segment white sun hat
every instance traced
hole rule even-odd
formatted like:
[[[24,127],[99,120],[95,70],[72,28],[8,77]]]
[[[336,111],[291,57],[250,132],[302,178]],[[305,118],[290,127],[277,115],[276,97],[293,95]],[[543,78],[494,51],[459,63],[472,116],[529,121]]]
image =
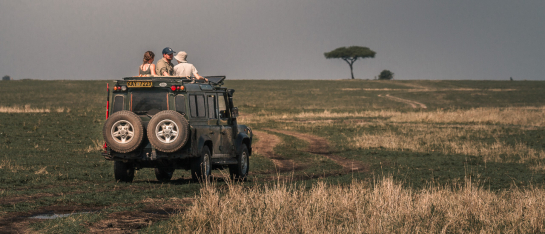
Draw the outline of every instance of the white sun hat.
[[[174,57],[177,61],[182,62],[188,62],[186,61],[187,55],[187,53],[185,51],[181,51]]]

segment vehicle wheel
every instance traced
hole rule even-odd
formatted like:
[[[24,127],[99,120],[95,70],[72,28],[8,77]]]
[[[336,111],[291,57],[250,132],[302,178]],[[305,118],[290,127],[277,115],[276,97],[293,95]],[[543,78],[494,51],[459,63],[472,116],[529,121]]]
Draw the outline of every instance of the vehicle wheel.
[[[237,155],[237,164],[233,165],[229,165],[229,169],[231,177],[234,180],[239,180],[243,181],[247,179],[247,177],[249,170],[249,155],[247,147],[244,143],[242,146],[241,154]]]
[[[172,177],[175,170],[176,169],[168,168],[155,168],[155,174],[158,181],[162,182],[166,182],[170,181]]]
[[[179,113],[172,110],[166,110],[155,114],[149,122],[147,128],[147,135],[150,142],[157,150],[168,153],[175,152],[184,146],[188,139],[188,121]]]
[[[205,146],[202,151],[202,155],[200,157],[196,158],[193,159],[191,167],[191,172],[193,181],[197,182],[200,181],[208,181],[210,177],[211,173],[210,155],[210,151],[208,147]]]
[[[114,172],[115,180],[119,182],[129,182],[129,183],[133,181],[134,177],[135,168],[132,163],[127,163],[120,161],[115,161],[114,164]]]
[[[128,111],[118,111],[110,116],[105,123],[103,129],[103,136],[108,146],[113,150],[120,153],[127,153],[135,150],[139,146],[142,141],[143,135],[143,128],[142,123],[140,119],[137,115],[132,112]]]

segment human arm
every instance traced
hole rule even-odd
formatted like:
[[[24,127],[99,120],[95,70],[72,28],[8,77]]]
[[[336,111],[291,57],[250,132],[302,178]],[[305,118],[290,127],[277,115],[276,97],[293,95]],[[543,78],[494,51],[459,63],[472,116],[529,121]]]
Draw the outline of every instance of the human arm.
[[[195,66],[193,66],[192,71],[192,72],[195,77],[195,78],[200,80],[203,79],[208,82],[208,79],[205,78],[199,75],[197,69],[196,70]]]
[[[153,76],[157,76],[156,72],[156,68],[155,64],[151,64],[150,67],[151,75]]]
[[[194,73],[194,75],[197,79],[201,80],[199,79],[203,79],[208,82],[208,79],[204,78],[206,77],[201,76],[197,73]]]

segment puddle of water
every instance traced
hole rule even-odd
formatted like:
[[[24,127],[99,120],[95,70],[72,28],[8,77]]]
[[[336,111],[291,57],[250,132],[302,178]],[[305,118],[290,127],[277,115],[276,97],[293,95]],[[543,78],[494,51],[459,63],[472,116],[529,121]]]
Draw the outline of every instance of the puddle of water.
[[[63,218],[68,217],[72,215],[84,214],[88,214],[92,212],[74,212],[76,213],[60,214],[54,214],[56,213],[50,214],[52,213],[44,214],[40,214],[29,217],[29,218],[42,219],[50,219]]]

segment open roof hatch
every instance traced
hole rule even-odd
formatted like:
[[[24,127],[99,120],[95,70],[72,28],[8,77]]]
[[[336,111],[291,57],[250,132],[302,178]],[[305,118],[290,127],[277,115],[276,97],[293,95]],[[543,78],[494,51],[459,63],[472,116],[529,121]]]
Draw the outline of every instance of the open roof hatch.
[[[214,85],[219,85],[219,86],[223,85],[223,82],[226,78],[226,76],[208,76],[210,77],[206,77],[211,84]]]

